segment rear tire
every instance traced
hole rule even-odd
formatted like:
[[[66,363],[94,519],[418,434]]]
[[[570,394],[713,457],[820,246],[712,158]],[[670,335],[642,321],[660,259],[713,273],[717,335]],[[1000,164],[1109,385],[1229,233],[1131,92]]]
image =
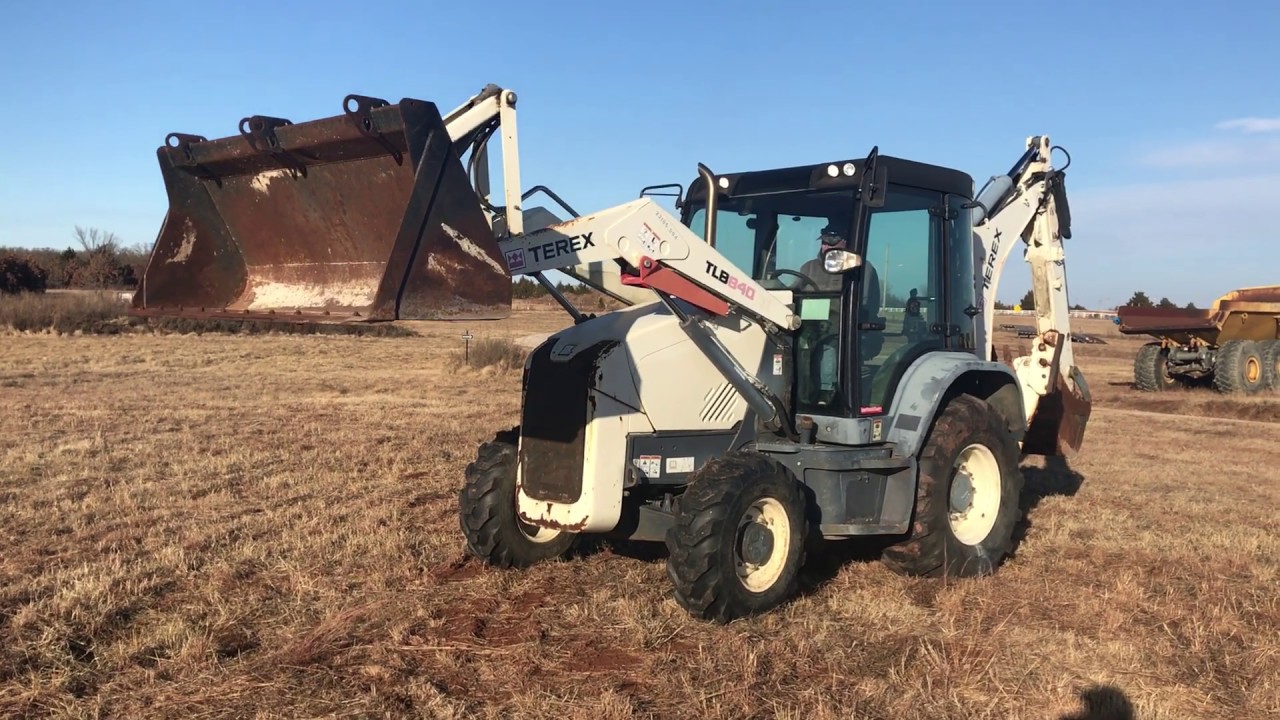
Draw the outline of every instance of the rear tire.
[[[1154,392],[1165,391],[1173,389],[1179,385],[1179,381],[1168,372],[1168,350],[1164,348],[1158,343],[1150,343],[1141,347],[1135,357],[1134,364],[1134,373],[1135,387],[1140,391]]]
[[[572,548],[577,537],[574,533],[535,527],[521,521],[516,513],[516,486],[518,427],[497,434],[494,440],[480,446],[476,460],[467,466],[465,484],[459,495],[459,521],[470,553],[492,566],[521,568],[565,556]]]
[[[987,402],[969,395],[960,395],[949,402],[941,411],[920,454],[916,502],[908,538],[882,551],[882,563],[902,575],[937,577],[964,577],[991,574],[1011,551],[1015,527],[1021,518],[1020,497],[1025,482],[1019,466],[1019,449],[1003,418]]]
[[[1263,389],[1268,392],[1280,392],[1280,340],[1273,340],[1261,341],[1261,352],[1264,372]]]
[[[686,491],[678,498],[673,525],[665,536],[668,550],[667,570],[677,603],[696,618],[722,623],[766,612],[784,603],[797,591],[799,571],[804,563],[807,531],[806,502],[797,480],[783,465],[765,455],[754,452],[741,452],[711,460],[694,474]]]
[[[1215,359],[1213,382],[1215,389],[1224,394],[1254,395],[1263,389],[1266,372],[1260,344],[1252,340],[1231,340],[1222,344]]]

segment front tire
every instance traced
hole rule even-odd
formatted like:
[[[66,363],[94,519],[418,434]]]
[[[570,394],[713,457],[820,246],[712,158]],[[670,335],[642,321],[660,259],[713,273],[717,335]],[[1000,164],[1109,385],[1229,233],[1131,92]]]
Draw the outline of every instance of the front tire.
[[[470,553],[492,566],[507,568],[522,568],[565,556],[572,548],[577,537],[574,533],[536,527],[522,521],[516,513],[516,476],[519,429],[515,428],[497,434],[493,440],[480,446],[476,460],[467,466],[465,484],[459,495],[459,521]]]
[[[790,599],[797,589],[800,568],[804,563],[807,526],[805,498],[796,479],[783,465],[765,455],[754,452],[739,452],[709,461],[692,476],[688,489],[678,498],[673,525],[665,537],[669,553],[667,569],[677,603],[696,618],[722,623],[770,611]]]
[[[1024,481],[1019,465],[1019,449],[1003,418],[987,402],[969,395],[961,395],[951,400],[938,416],[920,455],[916,502],[908,538],[882,551],[882,562],[893,571],[904,575],[934,577],[965,577],[991,574],[1011,551],[1016,526],[1021,518],[1020,499]]]

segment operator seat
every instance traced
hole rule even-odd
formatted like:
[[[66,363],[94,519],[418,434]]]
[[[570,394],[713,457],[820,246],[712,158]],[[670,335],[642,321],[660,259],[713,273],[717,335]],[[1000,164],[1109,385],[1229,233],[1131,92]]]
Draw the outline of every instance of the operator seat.
[[[858,368],[861,378],[861,395],[865,398],[877,368],[867,364],[881,353],[884,341],[882,329],[860,330],[860,323],[878,323],[881,328],[885,320],[881,315],[881,287],[878,272],[873,264],[865,264],[854,273],[861,273],[859,291],[861,295],[857,322],[851,323],[850,331],[857,333],[859,361]],[[841,301],[832,298],[827,320],[816,332],[815,351],[811,360],[812,375],[817,381],[817,387],[803,393],[815,398],[833,392],[838,378],[837,361],[839,354],[839,339],[841,316]],[[839,292],[844,276],[826,273],[819,258],[803,263],[799,271],[814,281],[823,292]],[[813,291],[812,286],[797,280],[797,291]]]

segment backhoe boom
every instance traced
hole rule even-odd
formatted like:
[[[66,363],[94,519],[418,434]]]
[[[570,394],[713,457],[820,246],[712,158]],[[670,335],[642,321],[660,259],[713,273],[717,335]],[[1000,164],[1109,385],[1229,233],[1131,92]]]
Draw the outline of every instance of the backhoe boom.
[[[1052,148],[1048,136],[1028,137],[1027,152],[1007,175],[994,177],[977,197],[974,232],[981,241],[982,255],[978,260],[979,294],[982,299],[982,322],[978,329],[978,345],[987,359],[997,360],[992,339],[997,291],[1005,262],[1019,240],[1030,268],[1037,331],[1030,355],[1017,358],[1012,364],[1020,383],[1025,415],[1030,421],[1023,452],[1052,455],[1073,455],[1079,448],[1090,411],[1091,397],[1073,355],[1063,239],[1071,236],[1063,169],[1053,169],[1050,158]]]

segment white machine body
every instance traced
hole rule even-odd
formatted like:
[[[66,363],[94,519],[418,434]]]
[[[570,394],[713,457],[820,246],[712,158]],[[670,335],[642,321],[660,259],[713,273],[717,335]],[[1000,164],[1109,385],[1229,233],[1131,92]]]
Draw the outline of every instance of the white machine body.
[[[552,363],[568,363],[585,350],[610,340],[617,344],[600,356],[588,388],[590,399],[586,405],[581,495],[574,501],[564,503],[532,498],[524,490],[523,476],[517,474],[517,511],[524,521],[540,526],[584,532],[604,532],[612,529],[619,519],[628,471],[627,435],[672,431],[724,431],[743,421],[748,408],[742,398],[678,325],[678,319],[657,302],[622,309],[557,333],[546,341]],[[711,329],[735,358],[763,358],[766,343],[765,332],[759,323],[741,323],[740,328],[729,321],[711,324]],[[656,465],[636,468],[650,476],[693,470],[680,465],[694,458],[667,457],[656,460]]]

